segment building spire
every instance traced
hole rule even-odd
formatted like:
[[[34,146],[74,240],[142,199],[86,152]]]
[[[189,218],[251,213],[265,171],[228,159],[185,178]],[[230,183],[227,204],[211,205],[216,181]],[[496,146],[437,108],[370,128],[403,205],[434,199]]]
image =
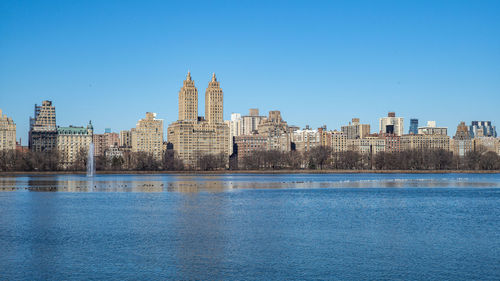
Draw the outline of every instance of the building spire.
[[[191,77],[189,69],[187,75],[186,79],[187,81],[191,81]]]
[[[215,73],[213,73],[212,78],[212,82],[216,82],[217,81]]]

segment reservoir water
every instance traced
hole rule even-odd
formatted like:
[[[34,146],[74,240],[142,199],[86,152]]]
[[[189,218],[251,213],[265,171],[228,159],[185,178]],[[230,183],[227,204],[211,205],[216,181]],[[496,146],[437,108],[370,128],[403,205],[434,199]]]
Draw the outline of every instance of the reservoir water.
[[[249,175],[232,174],[228,175],[97,175],[92,178],[81,175],[30,176],[0,177],[0,280],[81,280],[98,279],[121,280],[304,280],[500,280],[500,174],[345,174]]]

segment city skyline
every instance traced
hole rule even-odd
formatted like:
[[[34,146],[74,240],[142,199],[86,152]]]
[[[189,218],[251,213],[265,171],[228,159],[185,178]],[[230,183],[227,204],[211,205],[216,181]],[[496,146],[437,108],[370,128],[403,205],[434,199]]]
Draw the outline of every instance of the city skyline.
[[[82,126],[92,119],[97,133],[108,127],[118,131],[131,128],[147,112],[156,112],[168,125],[177,119],[177,93],[186,72],[190,70],[197,85],[206,85],[215,71],[225,94],[223,120],[229,120],[232,112],[245,114],[249,108],[259,108],[262,113],[278,109],[288,124],[316,128],[326,124],[329,129],[339,129],[355,116],[372,126],[372,131],[377,131],[379,118],[392,111],[405,118],[404,127],[406,133],[410,118],[418,118],[422,125],[431,120],[436,120],[439,126],[449,127],[451,136],[459,121],[490,120],[497,125],[500,84],[498,77],[500,62],[500,24],[495,17],[500,9],[500,4],[495,1],[479,2],[405,3],[394,1],[373,3],[366,1],[307,4],[298,2],[254,2],[239,5],[214,1],[209,3],[192,1],[188,3],[136,2],[121,3],[89,1],[84,4],[65,2],[30,2],[2,1],[0,23],[2,34],[0,49],[0,107],[17,124],[17,134],[27,143],[29,116],[33,116],[33,104],[52,99],[57,109],[58,124]],[[199,103],[204,104],[204,95],[200,95]],[[198,114],[205,115],[201,106]]]
[[[417,119],[419,123],[418,128],[426,128],[427,123],[433,123],[436,127],[436,123],[440,125],[439,127],[448,129],[448,133],[445,135],[453,136],[455,131],[455,126],[450,127],[442,126],[440,120],[422,120],[418,118],[411,118],[397,114],[399,118],[404,118],[403,127],[399,135],[405,134],[409,134],[410,123],[412,119]],[[372,126],[371,127],[368,133],[374,134],[385,133],[380,128],[381,120],[387,118],[388,115],[395,114],[397,112],[390,112],[377,117],[374,120],[368,119],[362,122]],[[352,120],[361,118],[355,116],[351,116],[352,118],[343,123],[338,127],[332,127],[327,124],[315,127],[309,125],[306,120],[305,125],[301,126],[289,122],[291,126],[296,126],[300,128],[319,128],[326,125],[329,130],[336,130],[340,132],[346,125],[350,124]],[[110,130],[114,132],[119,132],[125,130],[130,130],[135,123],[130,126],[126,125],[122,128],[118,129],[109,127],[101,124],[101,130],[93,130],[97,134],[103,133],[107,130]],[[21,145],[27,145],[29,137],[29,125],[28,128],[28,132],[26,132],[26,137],[23,135],[19,135],[19,126],[15,119],[13,120],[17,127],[17,136],[16,141],[22,140]],[[198,102],[202,102],[205,103],[205,98],[202,99],[203,94],[197,98],[196,107],[197,114],[200,118],[205,116],[205,111],[203,106],[198,106]],[[248,112],[254,109],[260,110],[260,108],[255,107],[253,108],[247,108],[247,111],[239,112],[229,112],[229,118],[224,118],[227,113],[223,112],[224,120],[231,121],[231,115],[235,113],[243,116],[248,114]],[[75,123],[61,124],[60,121],[59,114],[57,114],[57,127],[72,126],[86,126],[87,123],[79,124]],[[163,124],[163,137],[167,142],[167,129],[168,124]],[[479,119],[471,120],[460,120],[456,123],[464,122],[467,124],[475,122],[477,123]],[[42,104],[47,101],[56,106],[55,102],[50,100],[44,100],[35,103],[35,105]],[[216,73],[212,71],[210,83],[214,81]],[[494,120],[490,120],[478,122],[490,122],[490,124],[495,125],[496,124]],[[261,111],[263,115],[266,115],[273,110]],[[189,70],[187,75],[191,80],[191,74]],[[34,114],[30,114],[29,119],[31,120]],[[92,121],[95,125],[95,120],[90,118],[91,123]],[[147,111],[142,114],[145,114],[154,111]],[[177,113],[180,117],[180,112],[178,109]],[[158,112],[154,112],[155,116],[159,114]],[[181,120],[180,118],[170,123]],[[281,112],[280,108],[274,110],[277,110]],[[192,82],[196,82],[194,78]],[[163,120],[165,118],[158,117]],[[139,120],[142,117],[138,117]]]

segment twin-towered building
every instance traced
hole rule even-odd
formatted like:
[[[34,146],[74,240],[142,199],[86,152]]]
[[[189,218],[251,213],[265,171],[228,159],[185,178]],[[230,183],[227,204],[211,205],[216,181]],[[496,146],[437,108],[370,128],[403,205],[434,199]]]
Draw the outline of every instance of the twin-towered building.
[[[178,157],[189,167],[197,167],[197,162],[200,156],[210,154],[222,154],[227,160],[230,153],[230,143],[229,126],[223,121],[223,92],[214,73],[205,92],[205,117],[198,116],[198,91],[189,71],[186,78],[179,92],[179,115],[177,121],[169,125],[167,132],[167,137]]]
[[[226,160],[234,153],[237,158],[242,158],[260,150],[276,150],[284,152],[295,150],[306,153],[315,147],[321,145],[331,147],[333,152],[354,151],[362,153],[395,152],[409,150],[443,149],[451,151],[460,156],[481,146],[500,154],[500,142],[490,121],[473,121],[470,127],[462,123],[458,126],[456,136],[450,138],[446,127],[437,127],[435,121],[429,121],[425,127],[418,127],[418,119],[411,119],[409,134],[403,134],[403,117],[397,117],[393,111],[379,120],[379,134],[371,134],[369,124],[361,124],[359,118],[355,118],[339,131],[328,131],[325,126],[318,129],[300,128],[288,125],[283,119],[279,110],[270,111],[267,116],[260,115],[258,109],[250,109],[248,116],[234,113],[228,121],[223,121],[223,91],[214,73],[205,91],[205,117],[198,115],[198,91],[189,71],[178,94],[178,120],[170,124],[167,129],[168,143],[164,141],[163,119],[156,119],[156,114],[148,112],[144,118],[138,121],[135,128],[117,133],[94,134],[92,124],[80,127],[60,127],[56,125],[55,107],[51,101],[43,101],[41,105],[35,105],[35,116],[30,119],[29,146],[32,151],[51,151],[55,149],[59,151],[62,166],[69,167],[82,150],[87,150],[91,141],[95,142],[95,156],[105,156],[120,157],[125,151],[150,153],[156,160],[161,160],[167,148],[172,149],[188,168],[197,168],[199,157],[208,154],[223,155]],[[0,150],[15,149],[15,123],[0,112]]]

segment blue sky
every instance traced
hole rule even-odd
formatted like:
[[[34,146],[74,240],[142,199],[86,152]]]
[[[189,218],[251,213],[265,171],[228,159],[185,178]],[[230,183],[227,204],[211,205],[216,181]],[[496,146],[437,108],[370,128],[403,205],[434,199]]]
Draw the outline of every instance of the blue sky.
[[[146,111],[157,112],[167,125],[177,119],[178,92],[189,68],[199,92],[199,115],[204,112],[204,94],[212,72],[216,73],[224,91],[224,116],[227,120],[232,112],[246,113],[253,106],[265,113],[270,110],[281,110],[283,118],[290,124],[317,127],[326,124],[329,129],[339,128],[354,116],[372,125],[372,131],[378,130],[378,118],[392,111],[405,118],[405,132],[412,117],[419,118],[422,125],[428,120],[436,120],[439,125],[448,126],[452,135],[459,121],[492,120],[497,125],[500,115],[500,1],[198,1],[4,1],[0,2],[0,108],[17,123],[19,137],[26,143],[29,121],[34,105],[47,98],[55,103],[58,125],[83,125],[92,120],[97,133],[102,133],[107,126],[116,131],[133,127]]]

